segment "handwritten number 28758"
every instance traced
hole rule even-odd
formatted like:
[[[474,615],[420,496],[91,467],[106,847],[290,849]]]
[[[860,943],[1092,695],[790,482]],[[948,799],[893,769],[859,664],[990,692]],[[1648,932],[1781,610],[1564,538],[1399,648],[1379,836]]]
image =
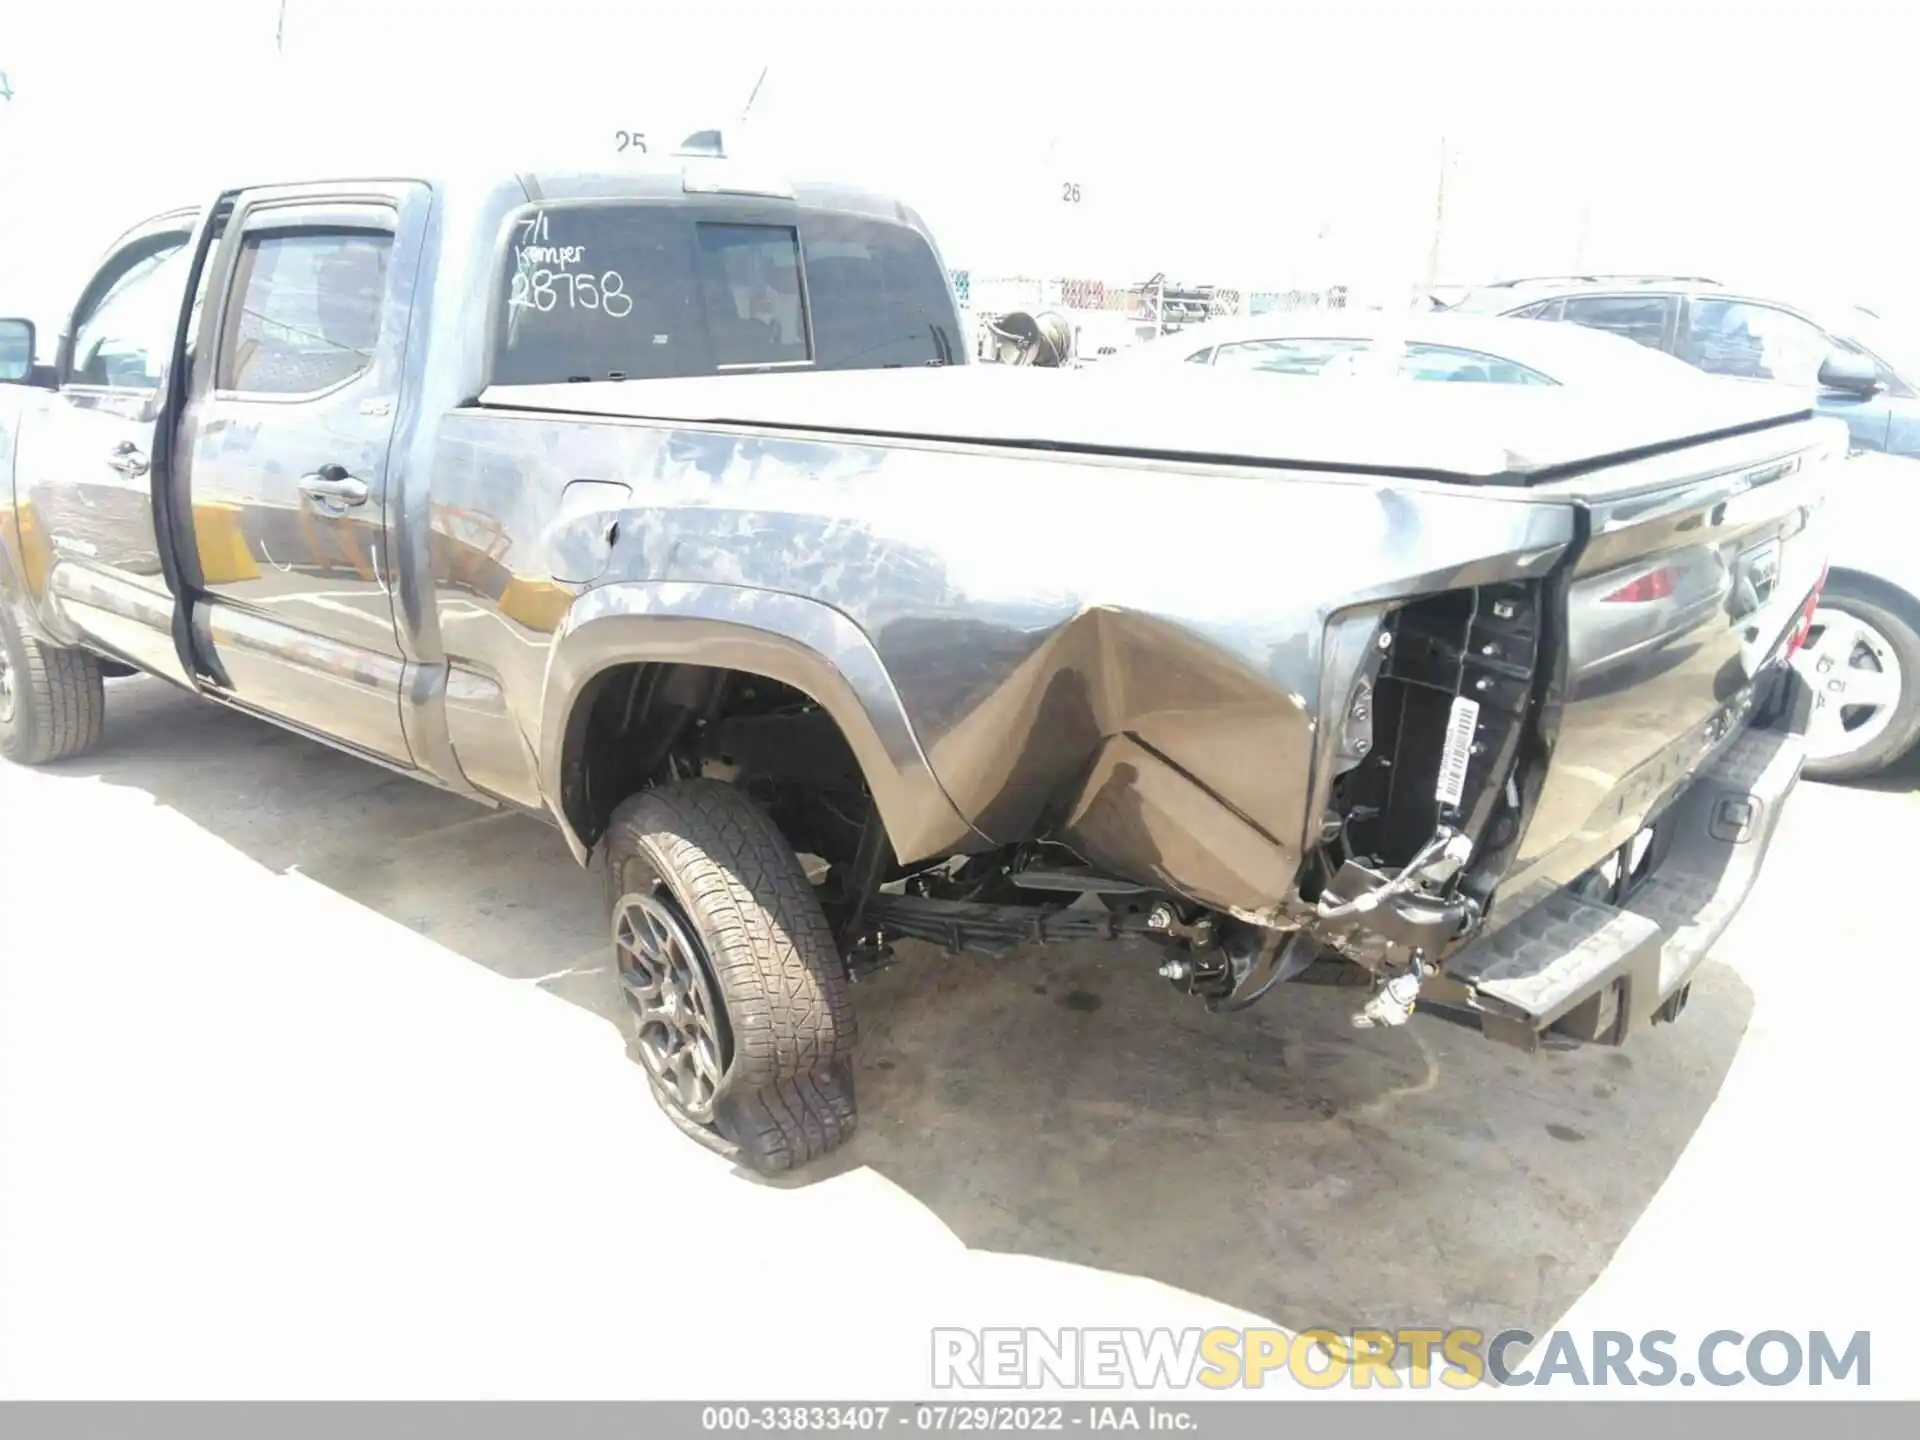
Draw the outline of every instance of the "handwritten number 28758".
[[[633,299],[624,289],[624,278],[616,271],[609,270],[597,277],[587,274],[540,269],[516,272],[513,276],[509,303],[511,308],[528,308],[543,313],[550,312],[563,304],[570,309],[598,310],[613,318],[623,318],[632,312]]]

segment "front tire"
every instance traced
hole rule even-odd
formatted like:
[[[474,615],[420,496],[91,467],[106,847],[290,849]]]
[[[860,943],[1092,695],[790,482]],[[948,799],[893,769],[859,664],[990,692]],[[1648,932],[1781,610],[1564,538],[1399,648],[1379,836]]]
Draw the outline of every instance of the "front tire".
[[[1920,737],[1920,634],[1903,616],[1887,608],[1876,595],[1846,577],[1832,577],[1820,597],[1806,643],[1792,662],[1815,695],[1803,773],[1812,780],[1831,781],[1859,779],[1877,772],[1905,754]]]
[[[856,1027],[845,968],[799,859],[765,812],[732,785],[690,780],[642,792],[616,809],[607,835],[607,868],[618,977],[635,1024],[634,1056],[646,1070],[656,1099],[681,1128],[710,1141],[716,1134],[758,1173],[782,1172],[833,1150],[853,1133],[856,1122],[851,1063]]]
[[[95,747],[103,730],[105,701],[101,662],[88,651],[47,646],[22,633],[0,603],[0,757],[31,767],[80,756]]]

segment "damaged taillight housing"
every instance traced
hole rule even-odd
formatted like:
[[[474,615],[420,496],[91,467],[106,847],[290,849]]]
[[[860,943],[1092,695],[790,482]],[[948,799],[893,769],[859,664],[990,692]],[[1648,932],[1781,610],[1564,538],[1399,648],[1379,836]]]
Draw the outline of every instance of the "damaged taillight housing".
[[[1340,736],[1339,757],[1348,761],[1332,780],[1318,848],[1300,891],[1312,907],[1307,933],[1316,943],[1375,971],[1433,964],[1472,929],[1521,832],[1528,781],[1520,756],[1527,745],[1546,638],[1544,582],[1515,580],[1427,595],[1393,610],[1369,645],[1376,664],[1355,691]],[[1353,723],[1364,715],[1364,734]]]

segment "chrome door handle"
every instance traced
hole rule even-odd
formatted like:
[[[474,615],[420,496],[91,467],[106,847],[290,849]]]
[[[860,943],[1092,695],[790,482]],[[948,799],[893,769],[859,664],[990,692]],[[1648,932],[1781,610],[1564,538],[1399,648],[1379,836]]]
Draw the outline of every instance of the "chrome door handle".
[[[328,465],[301,478],[300,489],[307,497],[329,504],[344,507],[360,506],[368,500],[370,492],[365,482],[351,475],[340,465]]]
[[[136,478],[146,473],[149,467],[148,458],[130,441],[122,441],[114,446],[107,459],[107,464],[129,478]]]

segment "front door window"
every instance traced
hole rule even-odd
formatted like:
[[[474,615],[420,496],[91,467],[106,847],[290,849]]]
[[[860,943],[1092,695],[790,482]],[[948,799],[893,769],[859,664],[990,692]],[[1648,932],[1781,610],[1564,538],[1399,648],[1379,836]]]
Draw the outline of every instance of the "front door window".
[[[1690,303],[1681,356],[1706,372],[1740,378],[1781,382],[1812,388],[1818,384],[1818,372],[1828,356],[1842,346],[1812,322],[1775,307],[1736,300],[1696,297]]]
[[[79,324],[75,332],[70,383],[120,389],[157,390],[171,348],[187,277],[189,255],[183,241],[170,244],[130,264]]]

